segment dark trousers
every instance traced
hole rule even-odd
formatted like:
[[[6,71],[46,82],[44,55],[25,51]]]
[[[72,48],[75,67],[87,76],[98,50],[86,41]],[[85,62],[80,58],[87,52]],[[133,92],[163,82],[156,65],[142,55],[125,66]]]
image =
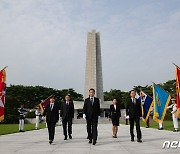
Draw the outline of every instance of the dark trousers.
[[[52,141],[54,140],[55,131],[55,127],[56,123],[47,122],[48,130],[49,136],[49,140],[53,140]]]
[[[97,139],[97,128],[98,122],[96,121],[91,120],[87,120],[87,128],[88,136],[89,140],[92,140],[92,138],[95,142]]]
[[[143,138],[142,137],[140,126],[140,120],[138,119],[130,119],[130,132],[131,138],[134,138],[134,121],[136,124],[137,138],[139,139]]]
[[[126,125],[128,125],[128,119],[126,119]]]
[[[68,127],[68,134],[71,135],[72,133],[72,118],[66,118],[62,120],[63,126],[64,137],[65,136],[67,136],[67,125]]]
[[[150,126],[150,119],[148,117],[146,124],[149,128]]]

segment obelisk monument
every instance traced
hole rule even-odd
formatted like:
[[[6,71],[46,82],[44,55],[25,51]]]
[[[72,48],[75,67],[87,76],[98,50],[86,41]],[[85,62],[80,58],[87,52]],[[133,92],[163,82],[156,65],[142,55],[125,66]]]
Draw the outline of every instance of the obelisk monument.
[[[94,88],[96,92],[96,97],[98,97],[101,101],[102,104],[104,100],[103,90],[103,86],[102,69],[101,51],[100,38],[100,33],[95,31],[96,30],[92,30],[92,32],[88,32],[87,41],[86,58],[86,62],[85,79],[85,85],[84,98],[87,98],[89,94],[89,90],[90,88]]]

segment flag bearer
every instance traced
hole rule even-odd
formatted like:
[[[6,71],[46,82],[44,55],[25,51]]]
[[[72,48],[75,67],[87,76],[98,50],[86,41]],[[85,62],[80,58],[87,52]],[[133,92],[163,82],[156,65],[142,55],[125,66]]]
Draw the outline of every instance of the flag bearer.
[[[24,132],[24,124],[25,114],[30,111],[26,110],[28,109],[24,109],[24,105],[23,104],[19,107],[21,108],[18,108],[19,116],[19,130],[20,132]]]
[[[36,123],[35,128],[36,130],[39,129],[40,117],[41,113],[39,107],[38,107],[35,112],[36,118]]]
[[[171,111],[173,122],[174,128],[173,132],[178,132],[178,122],[177,109],[177,105],[176,100],[177,99],[173,98],[171,99],[172,103],[169,107],[168,105],[168,109],[172,108],[172,113]]]

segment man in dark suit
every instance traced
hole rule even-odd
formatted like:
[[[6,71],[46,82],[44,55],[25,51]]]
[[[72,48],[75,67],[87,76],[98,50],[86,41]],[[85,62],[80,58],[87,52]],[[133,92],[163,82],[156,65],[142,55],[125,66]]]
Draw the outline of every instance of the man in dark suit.
[[[49,137],[49,143],[51,144],[53,142],[54,138],[55,130],[55,126],[59,119],[59,107],[54,103],[55,101],[55,99],[53,95],[50,99],[50,102],[46,107],[43,113],[43,116],[46,116],[46,120],[48,129]]]
[[[131,90],[130,94],[131,98],[132,99],[129,99],[126,105],[126,115],[128,119],[129,117],[130,124],[130,128],[131,140],[133,143],[134,139],[134,122],[136,122],[137,139],[137,142],[142,142],[142,136],[140,126],[140,121],[142,118],[142,113],[141,104],[140,100],[136,99],[136,92],[135,90]]]
[[[74,106],[73,101],[70,100],[70,95],[66,95],[65,97],[65,101],[63,103],[62,101],[61,108],[61,114],[60,114],[62,118],[63,127],[64,137],[65,135],[64,140],[67,140],[67,124],[68,126],[68,131],[69,139],[72,139],[72,120],[74,117]]]
[[[93,145],[95,145],[97,141],[97,130],[98,120],[100,117],[100,103],[99,99],[95,97],[95,91],[94,89],[90,89],[89,92],[89,97],[86,99],[85,100],[83,110],[83,118],[86,119],[87,123],[87,127],[89,143],[92,143],[93,140]]]

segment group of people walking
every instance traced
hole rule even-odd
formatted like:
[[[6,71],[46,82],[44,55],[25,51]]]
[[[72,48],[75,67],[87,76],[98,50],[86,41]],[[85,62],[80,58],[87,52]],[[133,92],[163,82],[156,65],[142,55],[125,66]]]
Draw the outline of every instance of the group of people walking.
[[[44,117],[46,117],[46,121],[48,129],[49,137],[49,142],[50,144],[54,141],[55,129],[56,124],[59,120],[59,109],[60,111],[60,117],[62,118],[63,132],[64,136],[64,140],[71,139],[72,139],[72,123],[74,116],[74,106],[73,101],[71,101],[70,95],[66,95],[65,97],[65,101],[62,102],[60,108],[55,102],[55,97],[51,96],[49,104],[46,107],[42,115]],[[89,91],[89,97],[85,99],[83,109],[83,118],[86,120],[87,124],[87,140],[88,138],[90,144],[96,145],[97,141],[98,131],[97,129],[98,125],[98,120],[100,117],[101,112],[100,109],[100,100],[96,97],[95,96],[95,90],[91,88]],[[140,125],[140,121],[142,118],[142,107],[140,99],[136,99],[136,91],[131,89],[130,94],[130,99],[127,101],[126,106],[126,119],[128,119],[130,123],[130,136],[131,136],[130,140],[133,142],[135,141],[134,128],[134,126],[136,126],[137,138],[137,142],[142,143],[142,135]],[[117,138],[118,128],[120,122],[121,114],[121,109],[119,104],[118,104],[116,99],[114,98],[112,102],[112,105],[110,105],[110,110],[109,117],[112,121],[112,136],[113,138]],[[175,117],[175,113],[176,107],[175,101],[173,98],[172,102],[174,103],[167,108],[173,108],[172,114],[175,130],[178,131],[178,120],[176,115]],[[18,110],[20,113],[20,130],[24,130],[23,129],[21,124],[24,123],[24,112],[30,112],[22,107]],[[39,112],[36,112],[36,115],[39,116]],[[38,127],[37,124],[36,127]]]
[[[96,97],[95,96],[95,90],[90,88],[89,93],[89,97],[85,99],[83,109],[83,118],[86,120],[87,124],[87,135],[88,133],[87,140],[88,138],[90,144],[96,145],[97,141],[98,131],[97,129],[98,125],[98,120],[100,117],[101,112],[100,109],[100,100]],[[137,137],[137,142],[142,142],[142,137],[140,127],[140,121],[142,117],[141,104],[141,102],[135,98],[136,94],[136,93],[133,89],[130,94],[131,95],[131,99],[127,102],[126,111],[126,115],[129,116],[130,126],[131,141],[134,141],[134,122],[136,123]],[[72,101],[70,101],[70,96],[66,94],[65,100],[61,105],[61,112],[60,112],[62,119],[63,126],[64,140],[67,140],[67,138],[72,139],[72,120],[74,117],[74,105]],[[53,142],[54,138],[55,130],[55,126],[57,122],[59,119],[59,109],[54,102],[55,100],[53,96],[51,99],[50,97],[50,102],[46,107],[44,111],[43,116],[46,116],[46,120],[48,128],[49,137],[49,141],[50,145]],[[109,116],[112,120],[113,127],[112,128],[113,135],[112,136],[113,138],[117,138],[118,128],[120,120],[121,114],[120,109],[120,105],[118,104],[116,99],[113,99],[113,103],[110,107],[110,112]]]
[[[86,119],[87,125],[87,132],[90,145],[92,143],[94,146],[97,142],[97,132],[98,120],[100,117],[100,102],[98,98],[94,97],[95,95],[95,91],[94,89],[90,89],[89,92],[89,97],[86,99],[85,100],[83,110],[83,118]],[[74,105],[72,101],[71,100],[69,95],[66,95],[65,97],[65,101],[61,103],[61,107],[60,108],[61,112],[60,113],[60,117],[62,117],[63,131],[64,136],[64,140],[70,139],[72,139],[72,121],[74,117]],[[59,110],[58,106],[54,103],[55,101],[54,97],[50,97],[50,102],[46,107],[43,113],[43,116],[46,116],[46,120],[48,128],[49,137],[49,141],[50,145],[53,141],[54,139],[55,130],[55,126],[59,119]]]
[[[66,101],[62,102],[60,109],[59,106],[54,103],[55,101],[55,99],[53,95],[50,99],[50,102],[46,107],[43,113],[43,116],[46,116],[46,121],[48,129],[49,137],[49,143],[51,144],[53,142],[55,133],[55,128],[56,124],[59,120],[59,109],[61,110],[60,115],[60,117],[62,117],[63,130],[64,136],[64,140],[67,140],[67,138],[72,139],[72,120],[74,117],[74,105],[72,101],[70,100],[70,96],[68,95],[65,96],[65,100]]]
[[[136,123],[137,141],[137,142],[141,143],[142,141],[142,136],[140,126],[140,120],[142,119],[142,115],[141,104],[140,100],[136,99],[136,91],[132,89],[130,93],[131,99],[128,100],[126,106],[126,119],[129,119],[130,125],[130,129],[131,141],[134,142],[134,136],[135,138],[134,131],[134,124]],[[110,119],[111,117],[113,127],[112,128],[113,135],[112,136],[113,138],[117,138],[117,136],[118,128],[121,116],[120,107],[119,103],[118,105],[116,99],[113,99],[113,103],[110,107]]]

